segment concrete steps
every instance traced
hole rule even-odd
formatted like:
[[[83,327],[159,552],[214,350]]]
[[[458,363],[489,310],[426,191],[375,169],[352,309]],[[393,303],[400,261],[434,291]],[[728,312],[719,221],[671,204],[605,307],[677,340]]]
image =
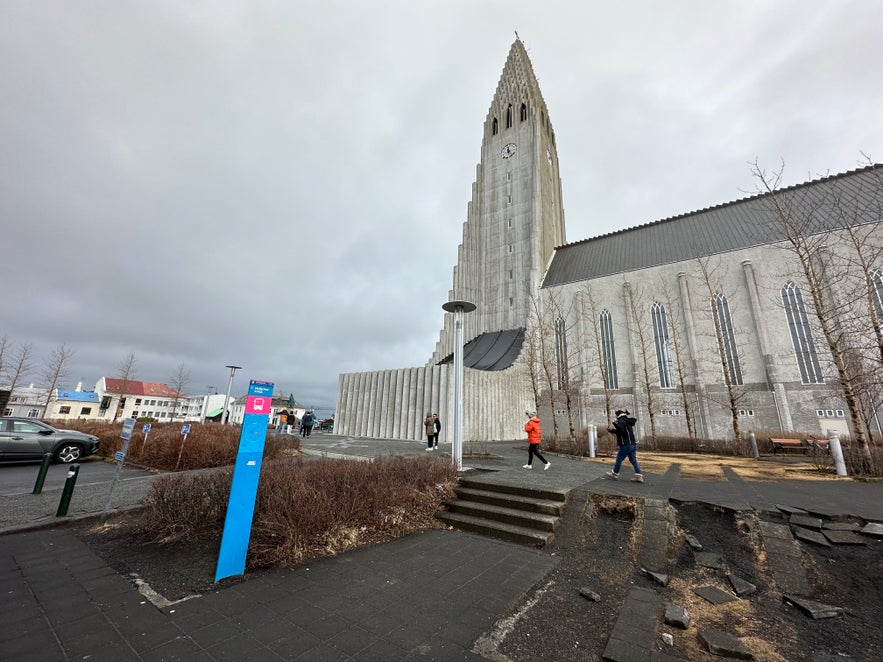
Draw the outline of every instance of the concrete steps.
[[[457,498],[444,502],[447,510],[437,513],[438,518],[456,528],[522,544],[543,547],[551,541],[563,515],[568,489],[530,487],[498,484],[475,478],[462,479],[460,486],[456,490]]]

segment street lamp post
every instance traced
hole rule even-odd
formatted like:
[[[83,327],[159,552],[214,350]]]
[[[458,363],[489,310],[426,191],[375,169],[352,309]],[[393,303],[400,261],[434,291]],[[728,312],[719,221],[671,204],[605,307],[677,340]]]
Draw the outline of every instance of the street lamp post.
[[[446,302],[442,307],[445,311],[454,313],[455,338],[454,345],[454,406],[452,448],[452,459],[457,471],[462,470],[462,414],[463,410],[462,403],[463,361],[463,314],[476,310],[476,305],[471,302],[460,300]]]
[[[203,398],[203,402],[201,410],[200,421],[201,425],[205,423],[206,415],[210,396],[212,395],[211,390],[209,390],[207,394]],[[217,388],[213,386],[207,386],[206,389],[214,389],[217,395]]]
[[[227,365],[224,366],[230,369],[230,375],[222,413],[222,424],[227,425],[229,421],[228,407],[232,385],[235,373],[236,370],[241,369],[241,366]]]

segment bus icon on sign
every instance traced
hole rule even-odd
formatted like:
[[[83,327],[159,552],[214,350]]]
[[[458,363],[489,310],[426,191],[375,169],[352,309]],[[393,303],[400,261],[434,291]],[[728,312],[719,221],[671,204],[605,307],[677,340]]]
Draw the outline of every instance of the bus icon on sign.
[[[263,398],[255,398],[253,402],[253,406],[256,411],[264,411],[265,399]]]

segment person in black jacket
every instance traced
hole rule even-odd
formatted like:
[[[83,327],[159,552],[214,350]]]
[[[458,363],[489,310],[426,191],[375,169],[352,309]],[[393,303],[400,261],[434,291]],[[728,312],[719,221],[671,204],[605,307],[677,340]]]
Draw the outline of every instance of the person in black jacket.
[[[634,469],[635,473],[633,481],[642,483],[643,479],[636,455],[637,443],[634,431],[636,420],[627,410],[615,410],[616,419],[607,431],[616,435],[618,450],[613,470],[605,473],[610,479],[618,479],[620,470],[623,460],[627,457]]]
[[[432,417],[434,422],[434,426],[435,432],[433,439],[434,444],[434,448],[438,448],[439,435],[441,428],[441,423],[439,419],[437,414],[433,414]]]

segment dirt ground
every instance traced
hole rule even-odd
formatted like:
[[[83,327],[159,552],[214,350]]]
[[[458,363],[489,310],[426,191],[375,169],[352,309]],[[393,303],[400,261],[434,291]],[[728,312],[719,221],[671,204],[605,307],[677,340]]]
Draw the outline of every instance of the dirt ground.
[[[824,547],[803,543],[803,563],[818,601],[846,608],[845,616],[814,621],[783,602],[757,541],[754,513],[734,513],[693,504],[679,505],[670,561],[671,582],[664,588],[652,583],[638,568],[635,560],[641,534],[640,506],[629,500],[589,495],[587,504],[570,504],[580,509],[577,524],[556,537],[554,553],[563,559],[556,569],[509,614],[516,624],[497,647],[497,659],[528,662],[599,660],[628,591],[633,585],[659,590],[664,602],[678,604],[688,609],[694,621],[686,632],[663,624],[659,634],[672,633],[675,645],[667,647],[659,636],[657,649],[687,660],[719,659],[704,651],[696,636],[699,629],[715,627],[740,635],[758,659],[772,662],[880,660],[883,641],[883,541],[868,538],[866,545]],[[218,588],[213,582],[219,540],[203,544],[147,544],[131,534],[135,511],[112,518],[100,529],[85,523],[79,525],[78,536],[122,575],[146,581],[154,591],[171,601]],[[682,477],[711,480],[722,479],[721,463],[733,467],[747,480],[827,479],[806,460],[796,458],[781,462],[746,461],[743,468],[737,458],[643,453],[640,460],[649,473],[664,472],[672,461],[680,463]],[[695,535],[707,550],[723,555],[733,572],[759,587],[752,596],[715,607],[691,592],[693,587],[710,584],[729,589],[722,573],[695,565],[691,548],[683,542],[683,532]],[[595,603],[580,595],[580,588],[590,588],[602,597]]]

